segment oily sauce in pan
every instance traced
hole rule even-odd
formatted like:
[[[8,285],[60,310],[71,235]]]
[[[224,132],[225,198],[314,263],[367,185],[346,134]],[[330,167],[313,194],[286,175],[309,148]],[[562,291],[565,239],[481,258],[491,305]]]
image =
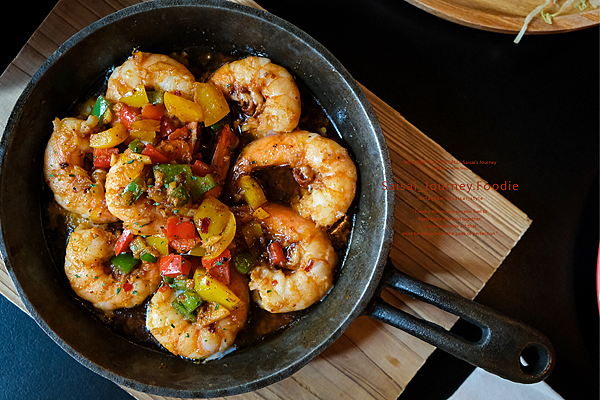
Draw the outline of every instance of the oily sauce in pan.
[[[65,251],[70,233],[82,220],[74,214],[62,210],[53,199],[53,193],[47,185],[43,185],[43,195],[47,206],[43,215],[48,246],[51,251],[58,273],[65,285],[65,290],[72,291],[64,272]],[[78,297],[72,294],[98,319],[115,332],[133,342],[146,347],[167,352],[146,328],[146,314],[151,295],[140,305],[133,308],[115,310],[110,317]],[[260,308],[254,301],[250,300],[249,320],[245,327],[238,333],[235,343],[235,348],[241,348],[266,339],[290,326],[311,311],[312,306],[305,310],[286,313],[270,313]],[[341,143],[340,134],[323,108],[301,81],[296,79],[301,97],[301,115],[298,129],[317,133]],[[288,205],[292,198],[299,195],[301,189],[289,168],[270,168],[259,170],[253,175],[262,186],[269,201],[281,204]],[[169,56],[185,64],[199,82],[206,81],[212,72],[226,62],[242,58],[251,54],[227,54],[197,49],[188,49],[179,53],[173,53]],[[339,257],[338,270],[343,264],[346,246],[354,220],[353,206],[343,218],[329,229],[329,235]],[[106,75],[95,84],[66,115],[76,116],[82,103],[106,92],[108,77],[112,71],[108,71]],[[235,121],[243,120],[244,116],[237,106],[230,102],[232,129],[240,140],[237,152],[231,155],[232,165],[239,152],[244,146],[244,141],[249,141],[248,135],[241,132]],[[203,129],[201,146],[207,153],[213,134],[207,127]]]

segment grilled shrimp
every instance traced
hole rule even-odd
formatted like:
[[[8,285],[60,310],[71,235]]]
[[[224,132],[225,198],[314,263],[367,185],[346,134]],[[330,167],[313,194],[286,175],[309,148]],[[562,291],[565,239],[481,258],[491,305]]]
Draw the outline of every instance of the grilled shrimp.
[[[193,95],[193,86],[195,79],[189,70],[182,64],[168,56],[159,54],[137,52],[135,53],[120,66],[115,68],[109,79],[106,97],[109,101],[115,102],[119,101],[121,97],[133,91],[133,89],[142,84],[147,88],[173,93],[179,91],[184,98],[192,99]]]
[[[254,301],[262,308],[272,313],[281,313],[302,310],[320,300],[329,292],[333,285],[333,279],[337,261],[337,255],[326,233],[311,221],[296,214],[292,209],[279,205],[269,203],[262,207],[270,216],[259,221],[282,246],[287,247],[286,264],[287,271],[262,263],[252,269],[249,288],[254,291],[253,296]]]
[[[53,132],[46,148],[44,160],[44,175],[47,183],[53,191],[55,199],[60,206],[69,211],[79,214],[95,223],[105,223],[116,222],[118,219],[110,213],[105,201],[104,190],[104,183],[106,172],[102,170],[95,170],[91,175],[84,167],[84,161],[86,154],[91,154],[93,150],[89,144],[89,134],[93,128],[88,122],[74,118],[66,118],[62,120],[56,118],[53,122],[54,127]]]
[[[146,297],[156,291],[162,279],[159,269],[159,264],[143,262],[136,268],[126,274],[109,266],[107,260],[114,255],[114,246],[118,238],[108,231],[95,227],[89,227],[81,224],[72,232],[67,245],[65,261],[65,272],[71,286],[78,296],[90,302],[97,308],[107,312],[121,308],[130,308],[142,303]]]
[[[252,142],[242,151],[233,169],[232,179],[229,189],[234,195],[237,200],[241,197],[236,186],[240,176],[247,175],[260,168],[280,166],[293,168],[295,178],[302,188],[302,195],[299,199],[292,202],[292,206],[301,216],[312,219],[318,226],[325,227],[330,226],[343,216],[350,206],[355,196],[357,176],[356,167],[345,149],[334,141],[316,134],[303,131],[267,136]]]
[[[232,346],[238,332],[244,325],[247,320],[249,299],[247,279],[232,269],[231,282],[228,286],[240,300],[236,308],[229,310],[213,302],[205,302],[199,307],[196,322],[189,321],[171,305],[176,298],[176,292],[167,286],[165,291],[160,290],[151,298],[146,318],[146,326],[152,334],[167,350],[176,355],[193,359],[217,358]]]
[[[300,94],[294,79],[285,68],[272,63],[268,58],[252,56],[225,64],[212,74],[209,80],[221,88],[226,98],[237,102],[245,114],[249,116],[241,129],[245,130],[254,129],[262,136],[272,131],[277,132],[290,132],[298,126],[301,110]]]
[[[138,155],[127,149],[110,169],[106,177],[106,200],[108,208],[112,214],[122,221],[124,226],[137,235],[160,235],[166,226],[168,215],[166,210],[156,205],[154,200],[143,194],[136,200],[129,204],[122,196],[132,182],[138,187],[143,185],[151,169],[145,167],[151,163],[150,159],[145,156]]]

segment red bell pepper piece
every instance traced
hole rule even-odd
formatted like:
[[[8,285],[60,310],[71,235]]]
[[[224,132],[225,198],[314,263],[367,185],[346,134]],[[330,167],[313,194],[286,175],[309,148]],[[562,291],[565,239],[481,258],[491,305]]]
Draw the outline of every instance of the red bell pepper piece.
[[[197,244],[201,243],[201,239],[198,237],[194,238],[188,239],[176,239],[169,241],[169,245],[180,253],[187,253],[193,249]]]
[[[159,137],[162,141],[164,139],[175,130],[175,128],[173,122],[166,114],[161,117],[160,133]]]
[[[213,172],[213,168],[207,164],[199,160],[196,160],[191,166],[192,171],[194,175],[201,177],[203,177],[212,172]]]
[[[93,155],[93,162],[95,168],[103,168],[107,169],[110,168],[110,164],[111,158],[113,154],[115,155],[119,153],[119,148],[111,148],[105,149],[95,148]]]
[[[131,124],[137,120],[140,113],[138,108],[127,105],[121,103],[121,106],[119,110],[119,114],[120,120],[126,128],[130,128]]]
[[[125,229],[120,237],[117,241],[115,247],[115,254],[118,255],[124,252],[126,252],[129,245],[134,238],[135,236],[133,232],[127,229]]]
[[[147,144],[142,152],[143,155],[145,155],[149,156],[153,164],[161,163],[162,164],[169,163],[170,160],[156,149],[153,145]]]
[[[212,277],[229,286],[230,280],[230,267],[231,253],[229,249],[225,249],[220,255],[216,257],[211,259],[207,259],[206,257],[202,257],[202,265],[208,272]]]
[[[152,104],[147,104],[142,108],[142,112],[141,114],[143,118],[157,120],[161,120],[165,112],[165,106],[161,104],[154,105]]]
[[[211,163],[220,182],[225,181],[229,167],[231,155],[230,147],[233,142],[233,134],[230,129],[229,125],[225,125],[220,132],[219,137]]]
[[[167,224],[167,238],[170,242],[177,239],[193,239],[197,238],[196,229],[194,223],[190,221],[185,219],[181,219],[177,217],[173,217],[168,219]]]
[[[271,242],[268,247],[268,251],[269,259],[270,264],[274,266],[280,266],[284,263],[285,259],[285,255],[282,247],[280,243],[276,242]]]
[[[179,128],[177,129],[168,135],[168,140],[185,140],[188,138],[189,132],[188,128],[184,126],[185,127]]]
[[[191,269],[192,263],[184,259],[182,255],[176,254],[172,254],[160,258],[160,270],[162,275],[166,277],[175,277],[179,275],[188,275]]]

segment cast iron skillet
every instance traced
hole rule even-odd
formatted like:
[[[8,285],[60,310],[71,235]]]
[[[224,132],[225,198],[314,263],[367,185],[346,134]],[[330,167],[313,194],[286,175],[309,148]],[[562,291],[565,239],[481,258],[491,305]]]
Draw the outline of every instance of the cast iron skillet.
[[[398,327],[446,351],[505,378],[524,383],[539,382],[551,372],[554,362],[553,347],[542,334],[477,304],[404,275],[387,262],[393,236],[393,192],[380,189],[380,182],[393,180],[388,151],[375,115],[364,95],[350,75],[328,51],[299,29],[270,14],[235,4],[213,0],[194,2],[181,0],[146,2],[120,11],[89,26],[64,43],[44,64],[29,83],[12,113],[0,146],[0,205],[1,251],[12,279],[28,310],[42,328],[68,353],[88,368],[117,383],[145,392],[174,397],[211,397],[237,394],[257,389],[285,378],[301,368],[339,337],[356,317],[367,314]],[[296,75],[319,100],[338,128],[358,167],[360,183],[356,198],[357,214],[347,253],[334,290],[295,325],[271,339],[234,352],[223,359],[205,364],[198,364],[131,343],[108,329],[87,311],[60,277],[62,260],[53,261],[42,223],[42,177],[43,152],[52,129],[51,122],[56,116],[65,117],[70,106],[100,77],[112,66],[121,64],[134,47],[150,52],[169,52],[189,47],[209,47],[223,52],[250,51],[264,54]],[[393,308],[379,298],[386,285],[460,316],[482,328],[482,338],[475,343],[456,336],[433,324],[413,317]],[[522,353],[533,350],[538,360],[524,368],[519,361]]]

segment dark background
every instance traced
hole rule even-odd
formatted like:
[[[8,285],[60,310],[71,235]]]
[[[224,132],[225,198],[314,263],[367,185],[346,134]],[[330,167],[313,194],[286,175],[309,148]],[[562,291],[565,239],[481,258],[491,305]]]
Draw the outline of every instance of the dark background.
[[[367,87],[459,160],[496,160],[496,166],[471,165],[473,171],[489,182],[511,181],[519,185],[519,190],[502,193],[534,221],[530,228],[475,300],[544,331],[557,351],[556,369],[546,382],[565,399],[598,398],[598,312],[595,288],[597,251],[599,242],[598,158],[599,150],[599,27],[562,34],[525,36],[519,45],[513,43],[514,35],[486,32],[448,22],[399,0],[340,1],[302,0],[260,0],[262,7],[294,24],[316,38],[342,62],[356,80]],[[127,393],[78,364],[59,348],[24,314],[0,295],[0,398],[86,399],[131,398]],[[436,350],[402,394],[401,399],[447,399],[470,373],[473,367]],[[5,17],[12,15],[18,28],[6,29],[0,69],[6,68],[56,2],[51,1],[33,3],[14,3]],[[459,322],[453,330],[469,335],[469,327]]]

